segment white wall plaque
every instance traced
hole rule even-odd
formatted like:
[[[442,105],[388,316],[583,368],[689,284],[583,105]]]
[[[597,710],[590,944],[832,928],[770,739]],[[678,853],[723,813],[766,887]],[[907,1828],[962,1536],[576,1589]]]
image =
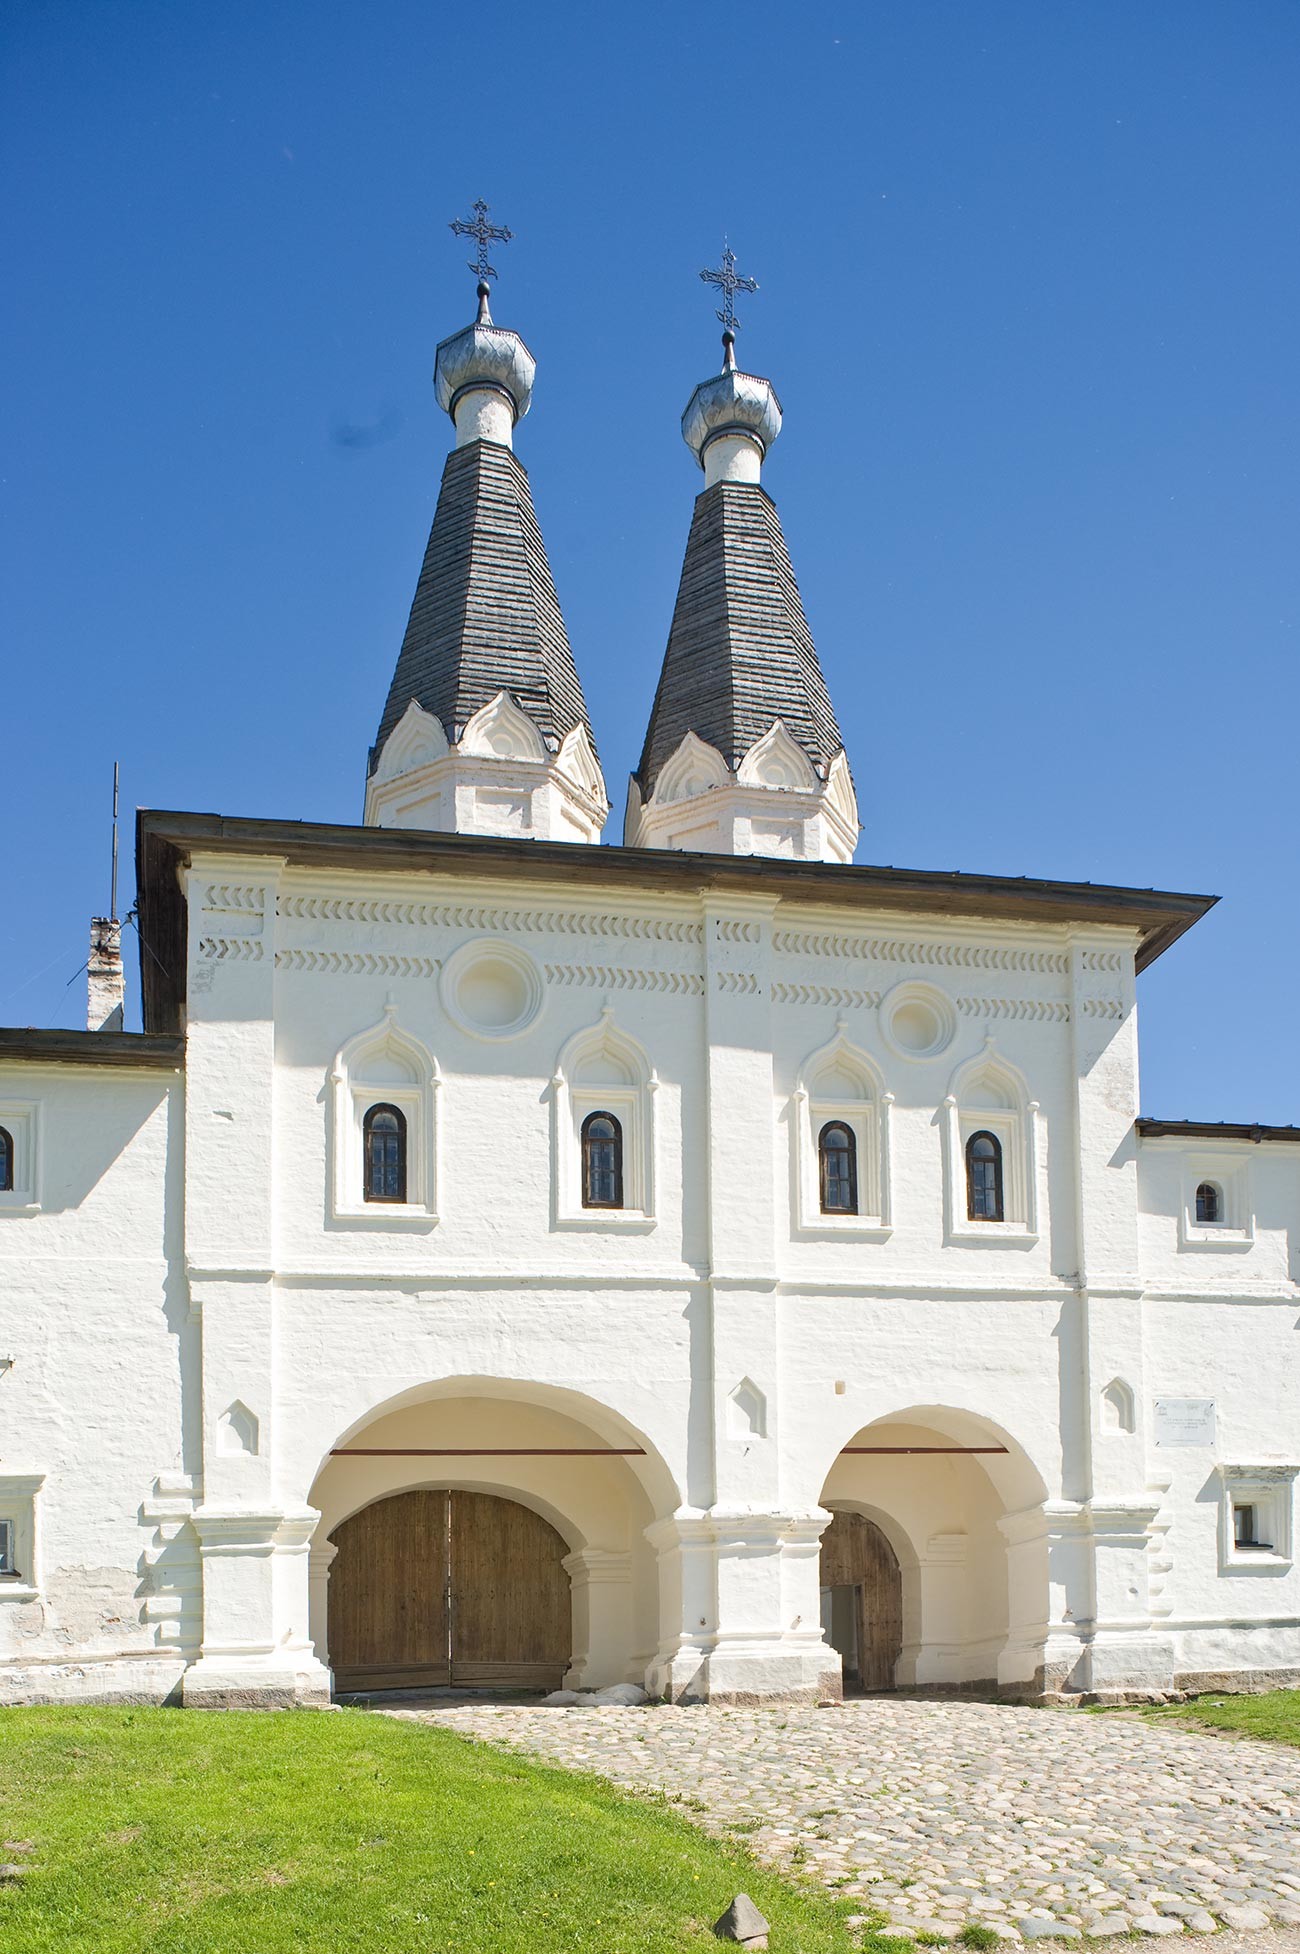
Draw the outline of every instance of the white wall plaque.
[[[1159,1446],[1213,1446],[1216,1434],[1215,1400],[1170,1398],[1156,1398],[1155,1403],[1155,1444]]]

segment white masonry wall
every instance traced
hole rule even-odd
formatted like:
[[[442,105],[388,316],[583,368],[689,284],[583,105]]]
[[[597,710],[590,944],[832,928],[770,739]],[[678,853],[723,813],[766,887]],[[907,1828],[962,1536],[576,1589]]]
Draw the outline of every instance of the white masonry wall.
[[[175,1689],[199,1630],[198,1558],[184,1525],[199,1459],[193,1407],[198,1384],[198,1331],[189,1321],[181,1258],[182,1079],[158,1071],[0,1063],[0,1123],[13,1130],[18,1108],[39,1156],[24,1200],[0,1194],[0,1361],[0,1427],[0,1515],[16,1523],[18,1579],[0,1577],[0,1702],[111,1697],[158,1701]]]
[[[904,1571],[905,1640],[899,1682],[988,1683],[1041,1692],[1171,1687],[1181,1674],[1300,1672],[1289,1467],[1300,1461],[1294,1329],[1300,1149],[1243,1144],[1215,1156],[1242,1242],[1209,1246],[1183,1239],[1187,1173],[1208,1171],[1176,1142],[1138,1142],[1132,937],[1120,932],[819,910],[754,897],[632,895],[524,878],[467,889],[464,878],[303,870],[268,856],[196,858],[186,874],[190,907],[186,1091],[130,1075],[60,1070],[16,1078],[15,1094],[41,1100],[42,1158],[71,1176],[57,1208],[34,1219],[0,1215],[0,1254],[21,1264],[22,1308],[7,1329],[19,1361],[0,1381],[4,1458],[48,1475],[40,1499],[43,1591],[0,1616],[36,1622],[41,1651],[87,1656],[103,1645],[161,1662],[162,1621],[139,1593],[142,1552],[166,1545],[184,1593],[202,1556],[202,1656],[187,1671],[186,1701],[322,1701],[327,1692],[328,1531],[362,1503],[415,1482],[485,1487],[531,1503],[570,1547],[574,1672],[583,1685],[647,1677],[652,1687],[716,1697],[813,1696],[834,1688],[839,1661],[821,1640],[817,1559],[828,1503],[863,1511],[883,1526]],[[485,1459],[450,1469],[332,1456],[350,1443],[452,1446],[519,1430],[634,1451],[584,1473],[552,1461]],[[408,1113],[415,1162],[406,1208],[368,1211],[356,1199],[356,1125],[367,1103],[395,1099]],[[576,1134],[583,1108],[616,1107],[628,1140],[630,1212],[584,1215],[576,1200]],[[828,1109],[859,1131],[865,1213],[846,1225],[821,1217],[811,1183],[816,1121]],[[963,1142],[987,1125],[1004,1139],[1007,1220],[982,1229],[965,1219]],[[1260,1511],[1287,1520],[1269,1565],[1240,1562],[1223,1542],[1233,1487],[1260,1485]],[[1211,1442],[1157,1445],[1155,1398],[1214,1399]],[[116,1617],[107,1645],[57,1569],[108,1568]],[[165,1631],[198,1657],[198,1623],[177,1599]],[[177,1509],[167,1543],[147,1523],[160,1497]]]

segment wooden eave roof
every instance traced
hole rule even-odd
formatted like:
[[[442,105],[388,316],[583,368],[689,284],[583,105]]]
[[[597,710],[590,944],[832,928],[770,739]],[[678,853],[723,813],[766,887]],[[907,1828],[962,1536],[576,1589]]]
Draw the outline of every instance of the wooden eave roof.
[[[1138,934],[1137,969],[1144,969],[1213,906],[1217,897],[1091,884],[694,853],[229,817],[212,814],[143,810],[137,816],[137,880],[144,1022],[151,1031],[176,1031],[181,1023],[186,952],[186,913],[178,873],[193,853],[268,854],[300,867],[552,884],[574,893],[621,891],[627,895],[723,893],[761,896],[868,915],[884,911],[1062,926],[1077,924],[1126,928]]]
[[[1141,1116],[1135,1123],[1137,1132],[1143,1139],[1169,1138],[1243,1141],[1257,1143],[1276,1141],[1300,1144],[1300,1126],[1284,1126],[1228,1122],[1201,1122],[1189,1120],[1163,1120]]]
[[[174,1071],[183,1067],[185,1054],[184,1039],[180,1034],[134,1033],[24,1027],[0,1027],[0,1062],[9,1061],[136,1068]]]

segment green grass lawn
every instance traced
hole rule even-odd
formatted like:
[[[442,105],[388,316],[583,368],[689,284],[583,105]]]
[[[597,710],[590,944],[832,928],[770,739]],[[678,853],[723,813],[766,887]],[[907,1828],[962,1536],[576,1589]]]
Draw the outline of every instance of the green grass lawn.
[[[1258,1695],[1205,1695],[1181,1705],[1169,1705],[1143,1713],[1152,1717],[1179,1720],[1300,1747],[1300,1690],[1274,1690]]]
[[[21,1884],[0,1886],[0,1950],[35,1954],[312,1954],[355,1949],[429,1953],[663,1954],[718,1946],[708,1929],[738,1889],[747,1891],[773,1924],[773,1954],[827,1954],[864,1945],[879,1951],[911,1944],[859,1936],[844,1923],[861,1906],[763,1871],[743,1850],[709,1838],[668,1805],[619,1794],[598,1780],[520,1760],[432,1728],[356,1711],[275,1714],[46,1708],[0,1711],[0,1857],[32,1868]]]

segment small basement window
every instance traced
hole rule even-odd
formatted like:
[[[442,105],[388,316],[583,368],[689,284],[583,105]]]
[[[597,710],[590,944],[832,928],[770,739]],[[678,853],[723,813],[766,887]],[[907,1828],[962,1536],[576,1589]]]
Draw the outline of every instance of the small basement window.
[[[1258,1539],[1260,1514],[1258,1506],[1253,1502],[1233,1502],[1233,1525],[1234,1547],[1237,1551],[1273,1552],[1273,1542]]]
[[[1229,1574],[1265,1574],[1293,1564],[1293,1485],[1300,1472],[1300,1466],[1276,1460],[1237,1465],[1221,1462],[1215,1467],[1222,1483],[1220,1518],[1220,1571]]]

